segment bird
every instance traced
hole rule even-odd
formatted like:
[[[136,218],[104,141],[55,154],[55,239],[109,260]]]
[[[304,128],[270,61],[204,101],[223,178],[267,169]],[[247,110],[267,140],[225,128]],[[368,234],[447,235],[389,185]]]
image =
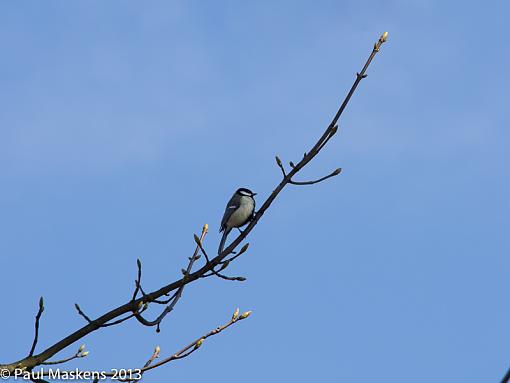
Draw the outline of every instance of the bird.
[[[223,232],[223,233],[218,250],[219,255],[223,250],[227,236],[233,228],[239,228],[245,225],[252,220],[255,210],[255,200],[253,197],[257,194],[246,188],[238,188],[227,204],[225,210],[220,227],[220,233]]]

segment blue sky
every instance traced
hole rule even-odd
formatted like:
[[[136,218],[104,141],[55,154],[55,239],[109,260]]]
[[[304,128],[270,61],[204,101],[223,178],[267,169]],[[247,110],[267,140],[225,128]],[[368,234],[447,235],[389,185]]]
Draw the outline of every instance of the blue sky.
[[[506,2],[384,1],[349,2],[323,1],[198,2],[194,1],[5,1],[0,4],[0,180],[0,216],[3,306],[0,363],[11,362],[25,356],[30,347],[38,298],[43,294],[47,305],[41,324],[40,351],[84,324],[72,308],[76,301],[92,317],[124,303],[130,297],[138,258],[143,262],[146,289],[153,290],[177,278],[194,248],[193,236],[208,222],[207,249],[215,250],[219,239],[217,231],[226,201],[238,186],[251,187],[261,203],[281,178],[273,160],[276,153],[285,161],[298,160],[325,128],[381,32],[390,31],[389,39],[341,119],[339,134],[303,173],[303,177],[323,176],[338,166],[344,169],[340,176],[319,185],[286,189],[250,236],[250,251],[231,267],[231,274],[248,277],[244,284],[208,279],[190,286],[159,334],[134,322],[92,334],[84,340],[91,355],[67,366],[88,369],[135,367],[143,363],[157,344],[167,356],[194,338],[228,320],[235,307],[255,312],[248,320],[211,339],[191,357],[151,372],[147,380],[271,381],[380,382],[498,382],[510,364],[508,287],[509,146],[507,17],[510,7]]]

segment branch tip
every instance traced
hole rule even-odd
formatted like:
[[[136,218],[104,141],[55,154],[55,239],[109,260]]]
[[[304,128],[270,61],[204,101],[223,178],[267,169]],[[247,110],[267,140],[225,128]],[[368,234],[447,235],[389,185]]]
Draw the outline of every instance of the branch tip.
[[[35,326],[35,331],[33,341],[29,354],[30,357],[33,356],[36,347],[38,342],[39,332],[39,325],[42,314],[44,310],[44,300],[42,296],[41,296],[39,300],[39,306],[38,311],[35,318],[35,323],[34,328]]]
[[[285,169],[282,163],[282,162],[278,156],[275,156],[275,159],[278,166],[280,168],[284,178],[288,177],[287,176],[286,171],[285,173]]]
[[[239,251],[237,255],[240,255],[247,251],[247,250],[249,247],[249,243],[246,243]]]
[[[250,310],[251,311],[247,311],[243,313],[239,316],[239,320],[242,320],[247,318],[251,315],[252,311]]]

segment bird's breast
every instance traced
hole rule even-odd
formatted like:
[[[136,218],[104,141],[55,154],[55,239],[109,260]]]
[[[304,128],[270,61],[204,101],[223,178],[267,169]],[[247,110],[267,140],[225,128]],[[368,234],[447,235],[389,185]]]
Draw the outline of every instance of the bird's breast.
[[[254,202],[252,198],[246,197],[242,197],[240,200],[240,206],[229,218],[226,224],[230,227],[239,227],[244,225],[249,220],[253,213],[254,207]]]

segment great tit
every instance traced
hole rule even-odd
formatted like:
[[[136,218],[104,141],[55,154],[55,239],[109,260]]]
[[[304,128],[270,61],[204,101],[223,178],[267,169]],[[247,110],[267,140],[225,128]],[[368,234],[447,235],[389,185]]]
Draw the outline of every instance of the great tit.
[[[253,197],[257,194],[246,188],[239,188],[233,195],[227,204],[221,223],[220,232],[224,231],[218,249],[218,254],[223,251],[226,239],[228,235],[233,228],[239,228],[247,224],[253,218],[255,209],[255,201]]]

